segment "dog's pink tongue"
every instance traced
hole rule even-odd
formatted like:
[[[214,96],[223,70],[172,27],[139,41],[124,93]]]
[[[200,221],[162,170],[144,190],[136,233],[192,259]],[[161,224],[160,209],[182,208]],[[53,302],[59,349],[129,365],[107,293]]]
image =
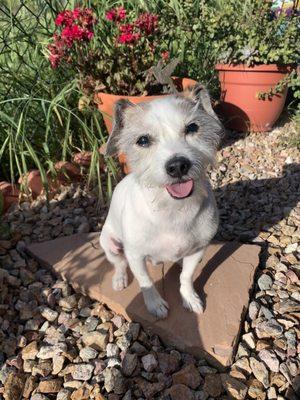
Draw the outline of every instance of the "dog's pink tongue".
[[[188,196],[191,192],[194,184],[192,179],[189,180],[184,182],[167,185],[166,188],[170,194],[174,197],[179,198],[184,198]]]

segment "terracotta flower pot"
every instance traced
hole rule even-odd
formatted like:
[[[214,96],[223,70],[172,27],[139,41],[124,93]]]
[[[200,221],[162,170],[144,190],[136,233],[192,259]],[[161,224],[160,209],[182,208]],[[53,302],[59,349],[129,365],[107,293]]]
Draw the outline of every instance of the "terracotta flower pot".
[[[27,173],[27,174],[20,177],[18,181],[19,184],[22,185],[26,186],[30,191],[34,199],[39,195],[40,195],[43,190],[43,184],[42,179],[40,173],[40,171],[36,169],[37,170],[32,170]]]
[[[117,95],[100,92],[95,95],[95,101],[97,104],[99,109],[103,116],[105,124],[108,130],[109,135],[112,129],[112,122],[114,107],[115,103],[120,99],[127,99],[135,104],[142,102],[148,102],[167,95],[141,96],[135,96]],[[196,81],[188,78],[173,78],[175,84],[179,91],[186,89],[187,87],[195,85]],[[123,165],[123,169],[125,173],[129,173],[129,169],[126,163],[126,157],[124,154],[120,154],[119,159],[120,163]]]
[[[61,185],[65,185],[71,182],[78,181],[80,180],[81,176],[80,168],[72,163],[64,161],[60,161],[55,164],[54,167],[58,176],[53,176],[49,170],[46,174],[47,178],[49,194],[54,195]],[[44,186],[40,172],[38,169],[29,171],[26,175],[21,176],[17,182],[21,185],[25,185],[29,190],[31,194],[33,199],[35,199],[44,192]]]
[[[91,163],[92,157],[92,152],[90,151],[83,151],[73,155],[73,162],[78,165],[84,167],[89,167]],[[102,153],[101,152],[101,148],[98,149],[99,154],[100,158],[99,156],[100,169],[103,170],[104,168],[104,158]]]
[[[280,67],[275,64],[265,65],[259,65],[252,67],[248,67],[243,64],[233,65],[223,64],[219,64],[215,67],[218,72],[221,86],[221,101],[216,110],[223,119],[226,127],[233,130],[244,132],[250,131],[261,132],[270,131],[283,110],[287,94],[287,87],[282,92],[264,100],[258,98],[259,92],[267,92],[273,87],[292,70],[293,66],[284,66]]]
[[[1,181],[0,184],[0,191],[3,198],[3,210],[0,210],[5,212],[11,205],[18,202],[20,193],[18,186],[10,183],[9,182]]]

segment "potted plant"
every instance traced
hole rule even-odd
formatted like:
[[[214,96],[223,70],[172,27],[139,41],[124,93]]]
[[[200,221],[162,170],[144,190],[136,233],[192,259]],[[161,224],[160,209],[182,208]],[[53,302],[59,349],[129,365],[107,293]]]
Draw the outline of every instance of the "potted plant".
[[[299,56],[299,12],[295,6],[287,9],[280,8],[274,9],[271,2],[263,0],[240,1],[230,0],[224,4],[224,8],[214,15],[213,23],[207,28],[211,30],[215,48],[219,55],[216,70],[218,71],[221,88],[221,100],[217,110],[223,118],[227,127],[239,131],[269,131],[278,118],[282,111],[285,103],[288,83],[295,74],[295,65]]]
[[[90,103],[92,96],[102,114],[108,131],[112,129],[112,115],[115,102],[121,98],[126,98],[135,103],[152,100],[160,96],[166,95],[175,91],[180,91],[196,83],[192,80],[187,78],[182,79],[171,76],[178,63],[176,59],[170,60],[169,53],[165,41],[160,40],[161,35],[166,35],[165,25],[160,24],[158,16],[149,12],[141,12],[133,10],[127,10],[121,6],[109,10],[103,15],[95,15],[91,9],[77,7],[73,10],[65,10],[58,15],[55,22],[57,28],[50,43],[47,47],[49,60],[53,68],[57,69],[61,67],[76,71],[79,85],[83,93],[80,103],[81,108]],[[124,164],[124,155],[119,160]]]

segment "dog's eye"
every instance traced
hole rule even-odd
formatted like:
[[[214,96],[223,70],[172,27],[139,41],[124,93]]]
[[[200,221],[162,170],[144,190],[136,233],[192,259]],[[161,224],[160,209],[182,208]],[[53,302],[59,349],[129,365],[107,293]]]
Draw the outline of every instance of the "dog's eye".
[[[188,134],[194,133],[198,131],[199,127],[196,123],[192,123],[188,125],[185,128],[185,133]]]
[[[147,135],[142,135],[144,136],[140,136],[137,141],[136,144],[142,147],[149,147],[150,145],[150,137]]]

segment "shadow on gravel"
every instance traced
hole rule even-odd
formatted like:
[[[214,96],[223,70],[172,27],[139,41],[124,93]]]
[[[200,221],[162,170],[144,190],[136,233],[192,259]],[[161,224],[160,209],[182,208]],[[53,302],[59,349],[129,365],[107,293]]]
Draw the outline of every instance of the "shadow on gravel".
[[[219,231],[217,237],[222,240],[231,240],[250,241],[256,238],[261,231],[266,231],[272,227],[275,231],[279,229],[277,225],[282,219],[288,217],[292,209],[296,206],[300,199],[300,164],[289,164],[284,166],[281,177],[255,180],[243,180],[236,182],[227,184],[214,190],[220,214],[220,222]]]

